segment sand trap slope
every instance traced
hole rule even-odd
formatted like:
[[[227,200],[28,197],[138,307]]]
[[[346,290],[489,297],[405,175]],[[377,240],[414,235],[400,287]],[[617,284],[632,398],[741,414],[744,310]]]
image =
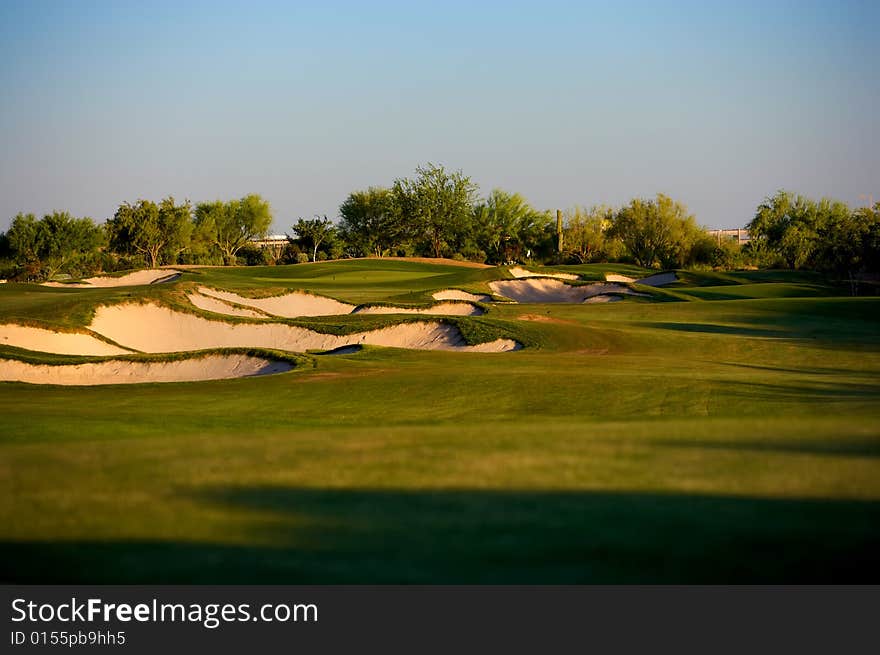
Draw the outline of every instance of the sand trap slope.
[[[218,290],[205,287],[199,287],[199,293],[227,302],[255,308],[273,316],[289,318],[332,315],[349,314],[355,309],[354,305],[343,303],[330,298],[301,292],[294,292],[278,296],[263,298],[248,298],[231,292]]]
[[[615,283],[598,283],[580,286],[573,286],[557,280],[545,278],[532,278],[531,279],[503,280],[490,282],[489,286],[494,292],[521,303],[582,303],[593,297],[610,294],[641,295],[622,285]]]
[[[205,311],[231,316],[255,318],[265,318],[266,315],[256,311],[235,306],[219,299],[197,293],[189,293],[187,296],[188,300],[196,307]]]
[[[363,344],[425,350],[449,350],[479,352],[499,352],[517,349],[520,345],[509,339],[500,339],[489,343],[472,346],[467,345],[460,331],[456,327],[433,321],[401,324],[382,329],[343,336],[324,334],[303,328],[275,323],[249,324],[234,324],[211,320],[152,304],[121,304],[98,307],[90,328],[96,332],[121,343],[145,352],[172,352],[230,347],[262,347],[297,352],[309,350],[330,350],[348,345]]]
[[[139,362],[122,360],[68,365],[36,365],[14,360],[0,359],[0,381],[14,381],[38,384],[67,385],[95,385],[190,381],[236,378],[270,374],[291,370],[293,366],[289,363],[245,355],[211,355],[203,357],[165,362]]]
[[[609,273],[605,275],[606,281],[611,282],[636,283],[648,286],[653,286],[658,287],[678,281],[674,272],[665,272],[656,274],[640,279],[632,278],[632,277],[620,274]]]
[[[129,354],[131,352],[109,344],[89,334],[69,332],[58,332],[46,329],[12,324],[2,324],[0,328],[0,345],[6,345],[45,353],[83,355],[95,356]]]
[[[436,300],[442,301],[457,300],[475,302],[489,302],[492,300],[491,296],[483,294],[474,294],[457,289],[446,289],[433,293],[432,297]]]
[[[486,313],[481,308],[465,302],[441,302],[427,308],[410,308],[390,306],[360,306],[351,313],[364,314],[417,314],[459,316],[477,316]]]
[[[515,278],[519,279],[523,278],[542,277],[569,280],[578,280],[579,276],[574,274],[560,273],[535,273],[520,267],[513,267],[508,270]]]
[[[268,314],[274,316],[288,318],[353,314],[426,314],[460,316],[482,315],[485,311],[469,303],[447,302],[440,303],[428,308],[422,308],[370,305],[355,306],[322,296],[299,292],[293,292],[280,296],[257,299],[244,297],[232,292],[200,287],[199,293],[187,296],[194,305],[204,310],[234,316],[243,316],[261,318]],[[257,308],[266,314],[260,314],[235,307],[231,303]]]
[[[87,278],[77,283],[69,283],[47,282],[42,285],[62,288],[104,288],[128,286],[139,286],[164,283],[174,281],[180,277],[181,272],[168,269],[147,269],[116,277],[102,276]]]
[[[674,272],[668,272],[664,273],[660,273],[643,278],[636,281],[639,284],[657,287],[673,283],[677,281],[677,278]]]

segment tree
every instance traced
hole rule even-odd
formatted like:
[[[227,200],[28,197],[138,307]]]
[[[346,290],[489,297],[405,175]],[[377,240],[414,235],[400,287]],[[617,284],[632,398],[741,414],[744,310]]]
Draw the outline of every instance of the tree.
[[[568,255],[581,263],[587,263],[608,255],[605,243],[612,240],[606,235],[611,226],[614,212],[610,207],[602,205],[589,208],[576,207],[566,212],[565,218],[563,243],[565,251]]]
[[[60,272],[64,272],[75,275],[94,268],[94,263],[84,262],[90,256],[94,257],[103,240],[103,231],[89,218],[74,218],[67,212],[55,212],[45,216],[38,224],[38,245],[37,254],[43,268],[45,277],[51,278]],[[74,264],[80,265],[74,269]]]
[[[824,200],[819,203],[819,220],[817,245],[813,253],[813,264],[817,269],[826,271],[848,282],[853,296],[858,294],[859,285],[864,274],[869,271],[877,271],[880,251],[880,202],[872,208],[864,207],[853,212],[842,202]]]
[[[366,191],[353,191],[340,206],[341,221],[339,230],[344,239],[362,254],[372,254],[379,258],[401,238],[399,216],[395,209],[391,189],[370,186]]]
[[[140,254],[145,257],[149,266],[154,268],[163,263],[174,263],[178,255],[188,247],[193,228],[192,223],[192,210],[189,201],[177,206],[171,196],[157,203],[147,200],[139,200],[133,204],[125,202],[117,210],[113,218],[107,221],[106,226],[111,250],[122,255]]]
[[[34,214],[27,214],[19,213],[13,220],[6,236],[13,261],[22,266],[39,264],[40,232],[39,223]]]
[[[544,233],[550,221],[549,213],[535,210],[519,193],[510,193],[495,188],[486,200],[475,205],[473,211],[473,237],[478,247],[486,254],[486,258],[488,262],[502,263],[520,259],[524,256],[530,257]]]
[[[317,250],[321,243],[332,235],[335,230],[334,224],[325,215],[323,218],[317,217],[314,219],[308,220],[300,218],[292,228],[295,233],[301,238],[309,241],[313,248],[312,261],[317,261]]]
[[[191,240],[194,229],[191,203],[187,199],[182,205],[175,205],[174,198],[170,196],[159,203],[159,222],[165,237],[165,241],[160,253],[161,263],[177,263],[178,257],[190,247]]]
[[[637,264],[648,269],[658,264],[670,267],[681,263],[686,254],[690,241],[699,230],[693,216],[689,214],[685,206],[663,194],[658,193],[655,200],[634,199],[614,214],[609,234],[621,240]]]
[[[18,267],[23,269],[24,279],[31,280],[50,278],[62,272],[77,276],[81,273],[95,270],[98,266],[98,249],[103,241],[103,231],[89,218],[74,218],[67,212],[55,211],[39,220],[32,214],[17,214],[6,236],[11,257]]]
[[[788,191],[780,190],[772,197],[767,199],[757,208],[755,216],[748,226],[752,249],[757,253],[770,254],[780,258],[791,268],[800,268],[809,262],[819,241],[818,228],[823,219],[821,215],[827,208],[822,208],[816,203],[800,195],[796,195]]]
[[[406,178],[395,180],[392,189],[395,207],[399,213],[405,233],[426,252],[435,257],[441,257],[457,245],[461,245],[467,233],[471,216],[473,200],[478,187],[460,171],[449,173],[441,166],[429,164],[425,167],[417,167],[415,180]]]
[[[195,222],[198,229],[209,236],[214,245],[219,249],[227,264],[234,264],[238,251],[252,239],[266,235],[273,220],[270,204],[256,194],[251,194],[240,199],[227,202],[219,201],[200,203],[195,208]]]

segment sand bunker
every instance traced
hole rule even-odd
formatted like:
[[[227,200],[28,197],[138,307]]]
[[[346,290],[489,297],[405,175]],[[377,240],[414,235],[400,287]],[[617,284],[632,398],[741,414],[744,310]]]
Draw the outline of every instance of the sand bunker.
[[[197,293],[189,293],[187,296],[188,300],[196,307],[205,311],[231,316],[255,318],[265,318],[266,314],[253,310],[238,307],[219,299]]]
[[[164,283],[174,281],[180,277],[181,272],[168,269],[146,269],[117,277],[105,276],[91,277],[75,283],[44,282],[42,286],[47,286],[63,288],[103,288],[129,286],[138,286]]]
[[[667,272],[652,275],[644,278],[638,279],[628,276],[620,274],[609,273],[604,276],[607,282],[637,283],[648,286],[653,286],[658,287],[678,281],[674,272]]]
[[[574,274],[560,273],[535,273],[520,267],[513,267],[508,270],[515,278],[519,279],[524,278],[541,277],[568,280],[578,280],[579,276]]]
[[[271,374],[292,370],[292,364],[248,355],[207,355],[209,356],[166,362],[143,362],[119,360],[69,365],[36,365],[14,360],[0,359],[0,381],[13,381],[37,384],[68,385],[94,385],[192,381],[237,378]]]
[[[173,352],[232,347],[260,347],[297,352],[309,350],[330,350],[349,345],[365,344],[423,350],[442,350],[472,352],[501,352],[517,349],[521,346],[511,339],[499,339],[492,342],[472,346],[467,344],[461,332],[454,326],[434,321],[401,324],[382,329],[342,336],[325,334],[299,327],[275,323],[250,324],[242,323],[234,324],[211,320],[152,304],[126,304],[98,307],[90,327],[94,331],[122,344],[146,352]]]
[[[194,305],[204,310],[234,316],[245,316],[261,318],[267,315],[288,318],[354,314],[426,314],[460,316],[482,315],[485,311],[469,303],[449,302],[439,303],[428,308],[419,308],[376,305],[365,305],[357,306],[343,303],[327,297],[301,292],[293,292],[278,296],[258,299],[241,296],[232,292],[217,290],[206,287],[199,287],[198,292],[203,295],[193,294],[187,296]],[[235,307],[231,303],[261,310],[262,314]]]
[[[643,278],[636,281],[639,284],[657,287],[673,283],[677,281],[677,278],[674,272],[668,272],[664,273],[660,273]]]
[[[359,314],[425,314],[459,316],[477,316],[486,313],[483,309],[466,302],[441,302],[426,308],[407,308],[391,306],[360,306],[351,313]]]
[[[446,289],[434,293],[432,296],[435,300],[443,301],[456,300],[474,302],[489,302],[492,300],[491,296],[483,294],[474,294],[464,291],[456,289]]]
[[[327,297],[300,292],[293,292],[282,295],[265,298],[249,298],[231,292],[212,289],[207,287],[199,287],[199,293],[223,301],[257,309],[267,314],[279,317],[289,318],[349,314],[355,309],[354,305],[343,303]]]
[[[0,345],[10,346],[47,353],[98,356],[110,355],[131,354],[129,351],[107,343],[89,334],[72,332],[58,332],[42,328],[10,324],[2,324],[0,328]]]
[[[573,286],[557,280],[545,278],[533,278],[529,279],[507,280],[494,281],[489,283],[490,288],[496,293],[521,303],[582,303],[597,297],[609,295],[641,295],[622,285],[615,283],[598,283],[580,286]],[[593,300],[591,302],[604,302]]]

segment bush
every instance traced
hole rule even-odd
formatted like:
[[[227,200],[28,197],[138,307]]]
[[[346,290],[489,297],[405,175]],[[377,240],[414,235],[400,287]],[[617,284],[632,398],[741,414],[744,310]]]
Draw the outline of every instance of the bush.
[[[268,262],[267,253],[257,245],[247,244],[240,249],[237,254],[237,259],[242,265],[251,266],[266,265]]]
[[[309,262],[309,258],[308,254],[301,252],[300,252],[296,254],[295,261],[298,264],[307,263]]]

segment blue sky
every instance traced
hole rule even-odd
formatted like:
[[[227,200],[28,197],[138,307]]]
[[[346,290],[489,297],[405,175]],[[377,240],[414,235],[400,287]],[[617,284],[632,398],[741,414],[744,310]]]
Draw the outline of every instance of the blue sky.
[[[762,199],[781,187],[859,204],[862,193],[880,198],[878,2],[425,2],[53,2],[0,0],[0,231],[18,211],[42,213],[58,208],[104,221],[121,201],[172,196],[198,201],[260,193],[273,204],[277,231],[286,231],[298,216],[335,215],[348,192],[412,174],[416,166],[430,161],[465,171],[486,194],[495,186],[521,193],[540,209],[607,203],[664,192],[686,203],[702,223],[714,228],[745,225]]]

